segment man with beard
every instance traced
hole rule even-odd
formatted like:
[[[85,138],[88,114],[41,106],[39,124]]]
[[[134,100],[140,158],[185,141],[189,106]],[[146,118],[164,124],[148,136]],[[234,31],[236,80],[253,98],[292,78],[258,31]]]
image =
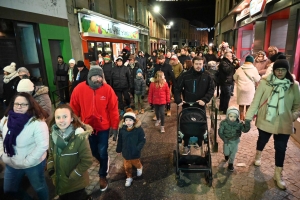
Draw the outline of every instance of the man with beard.
[[[90,70],[86,82],[79,83],[74,90],[71,99],[70,105],[76,115],[80,117],[82,122],[89,125],[93,127],[94,130],[92,135],[89,136],[89,141],[92,154],[99,162],[100,164],[99,172],[98,173],[100,178],[99,183],[101,191],[105,191],[108,187],[108,182],[106,178],[108,172],[109,164],[108,152],[107,151],[108,147],[109,131],[111,126],[114,138],[114,140],[118,132],[119,117],[118,112],[118,101],[114,91],[109,85],[103,82],[103,70],[98,66],[93,66]]]
[[[134,80],[137,74],[138,73],[136,73],[138,69],[142,69],[140,64],[136,61],[135,60],[134,56],[132,55],[128,58],[129,62],[127,66],[130,72],[130,84],[132,87],[130,88],[130,92],[133,97],[134,97],[134,90],[133,86]]]
[[[175,83],[175,77],[174,73],[170,64],[165,63],[165,57],[163,55],[159,55],[161,56],[158,56],[158,64],[155,64],[154,67],[154,76],[158,70],[159,71],[165,72],[164,73],[166,81],[168,83],[169,89],[170,87],[170,81],[172,81],[172,83]],[[170,105],[171,104],[167,104],[167,116],[171,116]]]
[[[188,52],[187,47],[181,49],[181,54],[178,58],[181,64],[184,65],[185,60],[191,60],[190,56],[188,56]]]
[[[68,88],[69,83],[68,72],[69,68],[68,64],[64,63],[63,56],[59,55],[58,57],[57,55],[58,63],[56,69],[56,71],[54,81],[54,85],[59,84],[57,85],[58,87],[60,100],[60,104],[65,104],[63,103],[69,102],[70,97],[69,96],[69,86]]]

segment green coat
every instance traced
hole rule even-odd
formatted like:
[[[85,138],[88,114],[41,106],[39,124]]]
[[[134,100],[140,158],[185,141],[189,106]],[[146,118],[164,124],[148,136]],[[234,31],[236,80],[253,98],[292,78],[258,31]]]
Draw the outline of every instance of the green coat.
[[[241,132],[248,132],[244,130],[246,129],[245,128],[244,124],[239,122],[239,120],[235,121],[237,122],[231,122],[227,117],[226,119],[221,121],[219,128],[218,133],[221,139],[225,142],[236,140],[241,136]]]
[[[83,128],[78,128],[70,133],[69,137],[65,138],[61,144],[66,144],[65,148],[60,151],[57,145],[59,140],[57,140],[62,138],[59,135],[59,129],[56,125],[52,125],[52,130],[50,135],[49,156],[47,163],[47,169],[49,173],[53,169],[55,173],[51,176],[53,183],[56,187],[56,194],[61,195],[82,189],[89,185],[89,175],[87,171],[92,164],[92,156],[89,143],[88,138],[92,131],[92,127],[88,125],[84,125]]]

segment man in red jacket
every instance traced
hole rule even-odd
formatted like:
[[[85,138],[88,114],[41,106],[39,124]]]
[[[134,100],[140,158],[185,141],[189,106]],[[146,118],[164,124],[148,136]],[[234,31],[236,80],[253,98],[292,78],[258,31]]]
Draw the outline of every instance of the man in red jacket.
[[[99,182],[101,191],[105,191],[108,187],[108,183],[106,178],[109,167],[109,161],[107,149],[108,149],[109,130],[112,126],[112,131],[114,135],[114,141],[118,131],[119,116],[118,109],[118,101],[114,91],[109,85],[103,82],[103,70],[98,66],[93,66],[90,70],[86,82],[81,83],[76,86],[72,94],[70,104],[76,115],[80,117],[83,122],[92,126],[94,130],[93,134],[89,138],[90,146],[93,156],[98,160],[100,164],[99,175],[100,179]]]

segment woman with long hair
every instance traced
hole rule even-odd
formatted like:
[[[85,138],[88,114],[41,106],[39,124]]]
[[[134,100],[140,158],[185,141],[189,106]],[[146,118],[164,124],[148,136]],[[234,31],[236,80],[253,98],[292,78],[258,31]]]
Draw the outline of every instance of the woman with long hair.
[[[26,175],[37,194],[39,199],[48,200],[49,198],[48,189],[44,175],[44,170],[46,163],[46,158],[49,141],[49,133],[47,125],[45,121],[48,115],[33,98],[30,94],[22,92],[14,96],[2,118],[0,124],[0,129],[3,135],[3,143],[4,151],[2,157],[3,162],[6,164],[4,175],[4,192],[9,194],[18,199],[29,198],[29,195],[21,189],[20,185],[22,178]]]
[[[163,133],[165,132],[164,125],[164,110],[166,105],[168,110],[169,107],[170,109],[170,91],[163,72],[161,71],[157,71],[155,75],[154,81],[150,85],[148,97],[148,101],[151,106],[154,106],[156,118],[157,118],[155,125],[156,126],[162,125],[161,126],[160,132]]]

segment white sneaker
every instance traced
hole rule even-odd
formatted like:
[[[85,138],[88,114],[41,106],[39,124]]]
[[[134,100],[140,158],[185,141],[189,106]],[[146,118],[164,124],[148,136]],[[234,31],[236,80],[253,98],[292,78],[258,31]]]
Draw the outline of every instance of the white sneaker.
[[[164,126],[161,126],[161,133],[165,133],[165,131]]]
[[[133,180],[132,178],[127,178],[126,181],[125,186],[127,187],[131,186],[131,184]]]
[[[137,175],[138,177],[142,175],[142,173],[143,167],[139,168],[141,169],[137,169]]]
[[[159,126],[161,121],[159,120],[158,119],[155,123],[155,126]]]

